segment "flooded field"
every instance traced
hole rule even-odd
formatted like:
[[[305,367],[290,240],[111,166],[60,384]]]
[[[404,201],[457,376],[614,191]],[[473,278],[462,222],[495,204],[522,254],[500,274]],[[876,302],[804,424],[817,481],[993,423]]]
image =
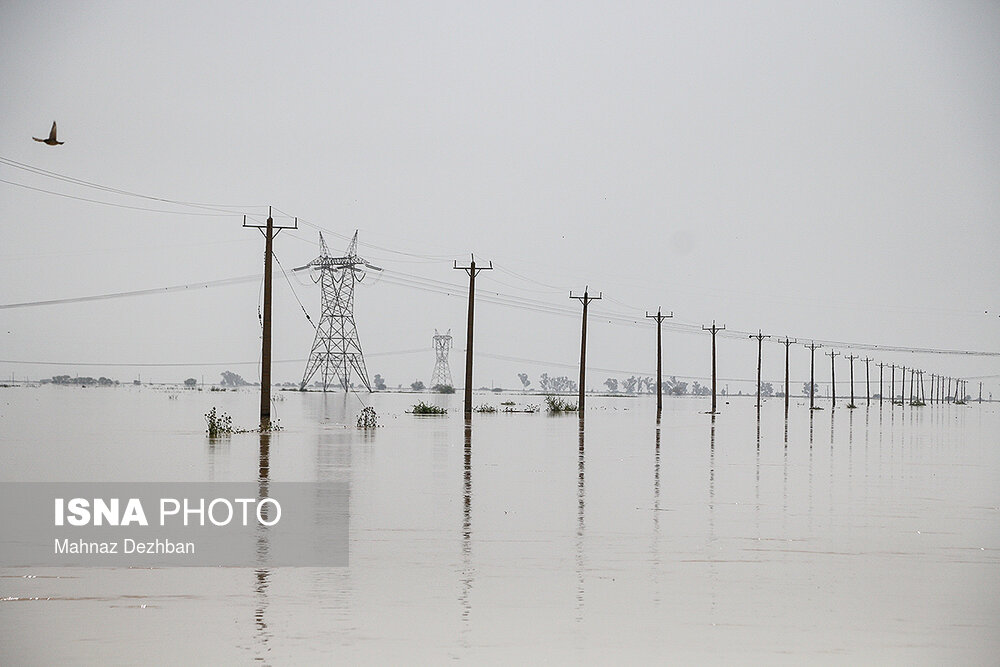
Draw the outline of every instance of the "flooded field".
[[[43,387],[0,389],[0,481],[255,481],[336,481],[350,484],[350,566],[342,568],[163,568],[9,568],[0,570],[0,664],[94,663],[439,664],[459,659],[479,663],[621,663],[640,660],[689,664],[994,664],[1000,649],[1000,416],[997,404],[913,408],[875,404],[810,413],[801,399],[794,400],[786,421],[781,398],[765,402],[759,421],[751,398],[720,400],[721,415],[708,416],[708,399],[668,398],[657,429],[654,398],[589,398],[584,427],[575,414],[476,414],[471,430],[464,427],[460,395],[421,397],[449,408],[444,418],[405,414],[418,396],[401,394],[363,395],[384,426],[368,434],[353,427],[362,404],[356,395],[281,392],[274,407],[284,430],[272,436],[264,457],[256,433],[209,442],[202,415],[214,405],[234,416],[235,425],[254,426],[258,399],[252,391],[229,392]],[[543,404],[539,396],[481,394],[475,403]]]

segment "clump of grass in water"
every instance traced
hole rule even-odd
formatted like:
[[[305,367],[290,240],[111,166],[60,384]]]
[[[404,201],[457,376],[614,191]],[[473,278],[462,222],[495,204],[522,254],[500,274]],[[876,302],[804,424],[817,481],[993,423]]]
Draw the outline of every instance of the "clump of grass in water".
[[[474,411],[478,413],[495,413],[498,411],[495,407],[488,404],[484,404],[474,408]]]
[[[378,419],[377,414],[373,407],[368,406],[364,408],[359,415],[357,421],[357,427],[363,429],[373,429],[378,427]]]
[[[513,401],[504,401],[500,403],[500,405],[505,406],[513,406],[517,404]]]
[[[207,424],[207,434],[210,438],[214,438],[232,434],[233,433],[232,418],[224,412],[217,412],[217,408],[213,406],[209,412],[204,414]]]
[[[442,415],[447,413],[447,409],[434,405],[427,404],[423,401],[421,401],[413,405],[412,413],[420,415]]]
[[[545,401],[549,412],[552,413],[573,412],[578,410],[578,405],[574,403],[570,403],[556,396],[550,396],[545,396]]]
[[[232,422],[232,417],[223,412],[218,411],[214,405],[204,416],[207,424],[206,430],[208,437],[213,438],[228,436],[236,433],[240,434],[245,433],[269,433],[283,430],[278,420],[269,421],[266,426],[260,425],[256,428],[252,429],[234,428]]]

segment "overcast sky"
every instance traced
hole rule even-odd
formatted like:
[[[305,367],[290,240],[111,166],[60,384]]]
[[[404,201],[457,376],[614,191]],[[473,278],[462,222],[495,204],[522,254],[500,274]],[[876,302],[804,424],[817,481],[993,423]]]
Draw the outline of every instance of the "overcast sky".
[[[0,304],[120,292],[260,273],[262,236],[241,227],[243,211],[259,218],[269,205],[323,228],[334,252],[359,228],[362,256],[388,270],[381,281],[371,273],[356,294],[357,321],[371,374],[381,373],[391,385],[431,379],[434,328],[457,335],[451,371],[462,377],[465,316],[464,287],[447,294],[400,285],[401,273],[462,286],[466,276],[450,268],[453,260],[493,260],[497,270],[480,274],[479,290],[576,308],[567,290],[602,290],[606,299],[593,305],[589,344],[592,387],[610,375],[655,371],[654,331],[640,316],[659,305],[686,324],[718,323],[773,335],[925,348],[1000,351],[1000,5],[994,2],[264,3],[52,3],[33,1],[0,5],[0,157],[95,184],[160,198],[227,206],[235,215],[129,197],[0,164],[0,179],[49,192],[0,183],[5,233],[0,252]],[[258,281],[217,288],[47,307],[0,309],[0,375],[46,377],[58,372],[176,381],[192,375],[212,381],[227,367],[256,380],[259,349]],[[579,318],[485,302],[477,307],[477,384],[518,385],[516,372],[574,375],[579,352]],[[304,359],[314,335],[284,277],[275,274],[275,359]],[[1000,359],[860,351],[877,359],[965,377],[1000,374]],[[670,331],[664,338],[666,371],[689,377],[710,374],[710,336]],[[300,222],[300,230],[279,235],[274,250],[287,270],[317,255],[317,229]],[[720,339],[720,376],[753,378],[756,341]],[[206,363],[188,367],[36,366],[11,361]],[[312,317],[319,315],[319,292],[304,275],[289,280]],[[765,345],[765,379],[782,377],[783,347]],[[277,364],[276,381],[299,381],[304,363]],[[808,377],[808,352],[795,347],[792,377]],[[63,146],[37,144],[56,119]]]

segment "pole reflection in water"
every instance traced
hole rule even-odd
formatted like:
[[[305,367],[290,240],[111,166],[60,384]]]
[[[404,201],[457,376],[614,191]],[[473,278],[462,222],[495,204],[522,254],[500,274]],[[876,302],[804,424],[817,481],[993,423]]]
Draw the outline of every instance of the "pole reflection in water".
[[[465,419],[464,434],[463,485],[462,555],[463,567],[460,598],[462,610],[463,632],[463,642],[467,639],[471,614],[471,604],[470,597],[473,581],[473,570],[471,560],[471,513],[472,491],[472,421],[470,417]]]
[[[716,414],[711,414],[710,437],[709,480],[709,511],[708,568],[712,585],[711,589],[710,612],[714,623],[717,604],[716,584],[718,579],[714,554],[716,538],[715,531],[715,430]]]
[[[756,471],[755,492],[755,521],[757,536],[759,540],[760,534],[760,480],[761,458],[761,413],[758,406],[756,417],[756,458],[755,465]]]
[[[577,586],[576,602],[577,622],[582,621],[584,598],[584,571],[585,567],[584,556],[585,504],[585,438],[584,417],[582,411],[579,416],[578,455],[577,515],[576,552]]]
[[[268,645],[271,635],[265,617],[268,605],[268,595],[270,568],[258,567],[255,572],[254,596],[256,605],[254,614],[255,636],[257,649],[265,655],[270,649]],[[271,434],[261,432],[259,437],[258,494],[258,499],[269,497],[269,470]],[[258,564],[263,565],[267,560],[270,546],[269,542],[268,527],[258,521],[257,526],[256,548]],[[269,522],[272,518],[273,508],[266,504],[262,509],[263,518]],[[259,655],[257,661],[263,661],[263,657]]]
[[[783,510],[782,514],[783,522],[783,528],[787,526],[788,504],[788,425],[788,416],[786,412],[784,423],[783,452]]]
[[[661,433],[659,419],[655,431],[654,486],[653,533],[654,575],[654,604],[659,605],[661,601],[660,590],[660,552],[659,548],[660,540],[659,518],[660,510],[660,455]]]

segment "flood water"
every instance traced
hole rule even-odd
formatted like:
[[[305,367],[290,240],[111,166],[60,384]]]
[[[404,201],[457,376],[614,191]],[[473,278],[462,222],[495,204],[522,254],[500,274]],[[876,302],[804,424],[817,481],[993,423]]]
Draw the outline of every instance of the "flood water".
[[[457,660],[478,663],[620,664],[630,660],[696,664],[996,664],[1000,650],[1000,413],[996,404],[910,408],[886,404],[810,412],[801,399],[793,400],[787,421],[781,398],[765,402],[759,421],[752,399],[731,398],[712,419],[707,399],[668,398],[657,429],[654,398],[589,398],[584,426],[575,414],[476,414],[471,429],[464,427],[460,395],[421,397],[450,407],[446,417],[420,417],[404,413],[419,397],[402,394],[362,395],[377,410],[383,427],[366,434],[353,425],[362,404],[356,395],[282,392],[274,406],[284,430],[272,436],[264,458],[257,434],[239,434],[213,443],[205,437],[203,413],[215,405],[244,427],[256,424],[257,393],[239,392],[44,387],[0,389],[0,481],[253,481],[336,481],[350,484],[350,566],[339,568],[0,568],[0,664],[248,664],[440,664]],[[481,394],[475,403],[543,403],[539,396]]]

